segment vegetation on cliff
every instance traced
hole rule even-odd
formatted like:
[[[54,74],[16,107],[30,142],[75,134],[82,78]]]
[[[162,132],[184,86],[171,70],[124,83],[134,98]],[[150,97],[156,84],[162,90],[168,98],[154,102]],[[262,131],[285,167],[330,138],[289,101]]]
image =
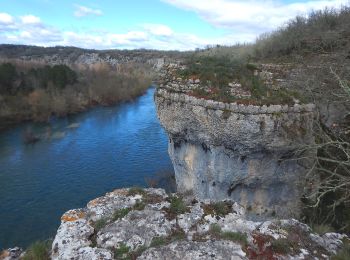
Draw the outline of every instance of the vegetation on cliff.
[[[312,150],[316,151],[313,156],[314,163],[309,175],[311,180],[308,184],[313,191],[308,197],[304,220],[317,227],[329,225],[336,230],[344,232],[350,232],[350,181],[350,150],[350,120],[350,51],[350,6],[344,6],[339,9],[326,9],[322,11],[315,11],[304,17],[300,16],[293,19],[276,31],[260,36],[254,44],[247,44],[228,47],[218,46],[195,52],[189,68],[184,75],[191,76],[197,67],[203,65],[202,61],[213,60],[224,61],[227,67],[223,75],[233,63],[238,69],[237,60],[243,65],[255,64],[257,68],[267,63],[273,64],[281,71],[273,71],[270,73],[280,73],[284,84],[282,89],[286,90],[285,94],[299,93],[308,100],[316,104],[318,113],[315,128],[316,145],[303,147],[299,151],[300,159],[304,156],[303,152]],[[227,85],[227,81],[235,79],[235,74],[231,73],[231,78],[223,77],[223,85]],[[215,69],[211,69],[210,75],[218,75]],[[241,84],[250,90],[249,84]],[[254,97],[254,87],[251,95]],[[207,94],[201,90],[201,95]],[[209,93],[208,98],[213,98]],[[212,82],[216,79],[210,78]],[[197,74],[199,78],[203,77]]]
[[[306,99],[301,96],[298,92],[280,88],[276,89],[271,88],[266,82],[266,79],[260,75],[261,69],[256,65],[243,60],[233,59],[223,56],[204,56],[194,54],[184,61],[185,66],[177,70],[177,75],[184,79],[200,79],[200,87],[194,89],[190,94],[200,98],[211,99],[224,102],[235,102],[245,104],[259,105],[282,104],[287,104],[292,105],[296,102],[306,102]],[[249,93],[243,96],[234,94],[235,88],[242,89],[239,92]]]
[[[239,44],[231,47],[219,46],[196,51],[193,55],[185,60],[186,69],[180,69],[178,75],[184,78],[199,78],[202,85],[209,86],[210,91],[206,91],[202,86],[194,91],[195,96],[227,102],[232,102],[236,101],[248,104],[273,104],[284,103],[291,104],[296,99],[303,102],[310,100],[311,93],[315,94],[315,90],[324,97],[323,89],[329,94],[334,88],[338,88],[335,81],[327,82],[328,89],[324,89],[322,85],[316,85],[331,78],[329,67],[333,65],[340,77],[349,78],[349,67],[342,65],[345,59],[347,64],[350,57],[350,33],[348,29],[350,25],[350,6],[343,6],[340,10],[328,9],[312,12],[307,16],[298,16],[274,32],[261,35],[254,44]],[[305,83],[302,87],[297,85],[290,88],[274,88],[266,84],[259,65],[267,62],[275,63],[306,65],[310,65],[310,69],[298,72],[300,81],[303,76],[305,81],[310,82],[309,78],[311,66],[315,66],[311,75],[315,75],[313,84],[309,88],[309,94],[305,90]],[[231,94],[227,85],[231,82],[241,84],[243,89],[252,93],[251,97],[241,98]],[[320,63],[324,65],[320,70]],[[276,87],[278,82],[273,82]]]

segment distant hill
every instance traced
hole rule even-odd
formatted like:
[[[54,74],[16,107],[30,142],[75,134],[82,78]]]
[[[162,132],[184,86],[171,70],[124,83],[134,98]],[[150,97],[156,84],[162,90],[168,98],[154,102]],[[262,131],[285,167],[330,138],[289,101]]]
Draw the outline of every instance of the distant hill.
[[[169,51],[163,51],[142,49],[132,50],[101,50],[85,49],[74,47],[57,46],[55,47],[44,47],[24,45],[0,44],[0,58],[5,59],[41,60],[52,64],[67,63],[92,63],[101,61],[105,61],[113,64],[128,61],[146,62],[153,59],[164,58],[182,58],[189,52]]]

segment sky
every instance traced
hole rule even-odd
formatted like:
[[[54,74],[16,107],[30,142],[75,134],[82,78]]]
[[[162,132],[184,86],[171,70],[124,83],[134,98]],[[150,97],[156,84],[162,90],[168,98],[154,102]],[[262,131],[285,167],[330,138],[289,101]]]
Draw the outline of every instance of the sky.
[[[44,46],[73,46],[94,49],[135,49],[139,48],[169,50],[191,50],[209,45],[232,45],[236,43],[242,43],[253,42],[260,34],[273,31],[297,15],[306,15],[312,10],[318,10],[327,7],[338,8],[342,5],[348,5],[350,0],[195,0],[72,0],[0,0],[0,43],[21,44]]]

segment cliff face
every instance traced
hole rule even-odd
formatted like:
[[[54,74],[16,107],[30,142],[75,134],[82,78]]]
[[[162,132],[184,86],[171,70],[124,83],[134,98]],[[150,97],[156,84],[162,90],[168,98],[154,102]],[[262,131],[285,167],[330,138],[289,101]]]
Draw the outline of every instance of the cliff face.
[[[196,197],[203,199],[207,198],[218,200],[229,198],[238,202],[253,213],[257,217],[274,216],[287,217],[299,215],[300,201],[305,185],[305,176],[308,169],[306,161],[296,160],[294,153],[302,145],[314,143],[312,131],[314,105],[297,105],[292,106],[284,105],[259,106],[231,104],[196,98],[184,93],[177,93],[165,86],[157,90],[155,97],[159,119],[169,136],[169,154],[173,163],[179,192],[193,192]]]

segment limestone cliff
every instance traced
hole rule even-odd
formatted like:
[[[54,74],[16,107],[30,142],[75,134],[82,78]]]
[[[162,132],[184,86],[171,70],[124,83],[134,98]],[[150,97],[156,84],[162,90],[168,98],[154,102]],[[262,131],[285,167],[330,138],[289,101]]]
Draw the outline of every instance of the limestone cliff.
[[[300,200],[306,186],[305,177],[308,170],[308,162],[304,160],[297,160],[295,153],[300,147],[314,142],[312,131],[314,105],[310,104],[279,105],[261,106],[232,103],[224,103],[195,97],[190,95],[190,90],[196,88],[196,81],[185,82],[180,79],[174,79],[156,90],[155,99],[159,119],[169,136],[169,154],[173,163],[179,192],[193,192],[195,196],[201,199],[207,198],[217,200],[228,198],[238,202],[253,213],[255,217],[277,216],[284,217],[298,216],[300,207]]]

